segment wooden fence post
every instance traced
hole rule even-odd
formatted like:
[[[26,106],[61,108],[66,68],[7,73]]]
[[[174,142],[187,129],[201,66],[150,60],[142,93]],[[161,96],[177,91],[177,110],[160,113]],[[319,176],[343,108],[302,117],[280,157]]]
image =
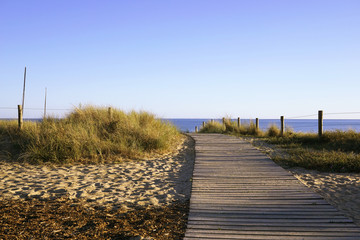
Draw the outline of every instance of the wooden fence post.
[[[324,111],[320,110],[318,112],[318,134],[320,138],[323,134],[323,112]]]
[[[284,132],[284,125],[285,127],[284,120],[284,116],[282,116],[280,117],[281,125],[281,136],[283,136]]]
[[[110,106],[108,109],[109,118],[112,119],[113,113],[112,109]]]
[[[21,131],[23,124],[23,112],[22,105],[18,105],[18,126]]]
[[[256,118],[256,129],[258,132],[259,128],[259,118]]]
[[[196,125],[195,127],[195,133],[199,132],[198,131],[198,127]]]
[[[239,129],[241,126],[240,117],[238,117],[237,121],[237,125]]]

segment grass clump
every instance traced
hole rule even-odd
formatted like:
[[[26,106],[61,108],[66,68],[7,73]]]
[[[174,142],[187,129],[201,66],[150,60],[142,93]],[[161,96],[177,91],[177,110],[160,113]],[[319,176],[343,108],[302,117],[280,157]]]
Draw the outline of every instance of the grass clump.
[[[255,125],[252,121],[248,124],[244,124],[239,127],[236,122],[231,120],[230,118],[224,118],[222,124],[221,122],[213,121],[209,121],[201,128],[199,132],[202,133],[216,133],[233,134],[248,135],[259,136],[263,136],[264,134],[260,129],[256,129]]]
[[[181,141],[182,137],[178,130],[172,124],[163,122],[152,114],[145,112],[137,112],[133,111],[128,113],[114,109],[110,115],[108,109],[89,106],[84,108],[77,108],[63,119],[57,119],[50,117],[46,118],[41,122],[25,122],[22,131],[19,130],[15,121],[10,122],[4,121],[0,122],[0,147],[2,157],[6,156],[9,160],[24,161],[32,163],[42,163],[46,162],[57,163],[88,162],[102,162],[117,161],[123,159],[130,159],[148,157],[154,154],[164,154],[173,151]]]
[[[297,166],[321,171],[338,172],[360,172],[360,134],[352,130],[344,131],[337,130],[335,131],[326,131],[321,138],[316,133],[296,133],[286,134],[282,137],[270,137],[266,138],[266,141],[281,147],[289,154],[289,158],[283,158],[275,159],[278,163],[283,163],[289,166],[293,167]]]
[[[215,121],[210,121],[206,123],[204,127],[201,128],[199,132],[202,133],[224,133],[226,129],[225,128],[223,124],[219,122]]]
[[[268,141],[273,144],[282,145],[286,147],[297,147],[310,148],[314,150],[319,150],[338,151],[351,153],[352,152],[356,153],[360,153],[360,134],[352,130],[344,131],[337,130],[335,131],[327,131],[320,137],[315,133],[287,133],[282,137],[275,137],[267,136],[270,137]]]
[[[266,134],[264,135],[271,137],[277,137],[281,135],[281,132],[279,128],[275,125],[271,125],[266,132]]]
[[[287,149],[287,153],[289,154],[289,158],[277,158],[273,160],[282,165],[289,167],[303,167],[303,168],[321,171],[328,172],[336,172],[340,173],[351,172],[360,172],[360,154],[342,152],[333,150],[321,150],[305,149],[300,147],[298,148]]]

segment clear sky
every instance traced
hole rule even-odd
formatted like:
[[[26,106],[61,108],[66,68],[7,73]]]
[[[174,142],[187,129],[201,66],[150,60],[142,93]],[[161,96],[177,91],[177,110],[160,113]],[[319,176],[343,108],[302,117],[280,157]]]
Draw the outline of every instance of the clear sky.
[[[198,0],[146,0],[140,1],[42,0],[0,0],[0,118],[17,116],[16,109],[2,109],[6,107],[14,108],[21,103],[24,66],[28,67],[24,117],[42,117],[42,111],[29,110],[25,108],[42,108],[44,104],[44,88],[48,89],[48,109],[68,109],[76,106],[90,104],[116,107],[125,110],[133,109],[150,111],[160,117],[177,118],[213,118],[225,116],[248,118],[277,118],[281,115],[292,116],[315,114],[322,108],[325,112],[360,112],[360,0],[354,0]],[[60,115],[64,111],[48,111]],[[360,118],[352,114],[349,118]]]

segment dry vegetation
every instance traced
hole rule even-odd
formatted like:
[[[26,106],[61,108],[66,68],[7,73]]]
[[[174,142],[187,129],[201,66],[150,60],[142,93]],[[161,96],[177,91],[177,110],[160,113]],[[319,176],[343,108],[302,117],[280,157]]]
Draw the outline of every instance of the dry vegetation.
[[[138,239],[177,240],[183,238],[186,228],[188,208],[189,203],[174,203],[168,206],[147,208],[140,208],[133,211],[127,212],[102,208],[90,208],[86,207],[78,200],[59,199],[46,201],[36,200],[29,200],[25,201],[15,200],[10,200],[0,201],[0,239],[12,240],[19,239],[102,239],[133,240]]]
[[[47,162],[59,164],[68,163],[83,163],[87,162],[98,163],[127,159],[142,158],[171,152],[176,148],[181,141],[181,135],[177,129],[173,125],[161,121],[151,114],[144,112],[133,112],[127,113],[114,109],[110,115],[107,108],[99,108],[91,107],[77,108],[64,119],[58,119],[49,117],[40,122],[25,122],[22,130],[20,132],[17,126],[17,122],[0,121],[0,154],[2,158],[11,161],[23,161],[36,164]]]

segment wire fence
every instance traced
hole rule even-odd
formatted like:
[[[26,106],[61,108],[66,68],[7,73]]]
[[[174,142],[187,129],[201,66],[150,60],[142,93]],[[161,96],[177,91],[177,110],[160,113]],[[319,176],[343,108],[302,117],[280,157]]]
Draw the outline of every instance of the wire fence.
[[[44,108],[29,107],[25,107],[23,111],[24,113],[23,118],[26,119],[39,119],[43,118],[44,114]],[[0,107],[0,119],[17,119],[18,117],[18,108],[16,107]],[[67,113],[73,110],[74,109],[66,108],[46,108],[46,116],[62,117]]]
[[[342,130],[342,131],[353,130],[360,132],[360,112],[339,112],[335,113],[331,112],[332,113],[323,113],[322,127],[323,131],[327,131]],[[319,133],[319,118],[318,120],[319,113],[315,114],[311,114],[288,117],[284,117],[285,132],[288,128],[296,132],[310,132]],[[202,123],[211,120],[222,122],[222,119],[195,119],[189,121],[193,125],[186,124],[186,120],[182,120],[184,123],[180,122],[176,125],[181,125],[180,127],[182,131],[189,131],[191,132],[195,130],[194,126],[198,126],[198,129],[201,129]],[[279,128],[281,128],[281,122],[280,117],[277,119],[259,119],[259,128],[265,132],[271,125],[275,125]],[[326,117],[330,116],[333,117],[337,115],[347,115],[348,119],[332,119]],[[255,122],[254,119],[241,119],[240,122],[242,124],[248,124],[252,121]],[[233,121],[237,121],[237,119],[232,119]],[[349,115],[351,118],[350,120]]]
[[[353,112],[332,112],[328,113],[324,112],[323,129],[324,131],[331,130],[343,130],[345,131],[351,129],[360,132],[360,112],[355,111]],[[297,132],[318,132],[318,119],[315,118],[319,115],[317,114],[309,114],[305,115],[285,117],[285,129],[287,128]],[[206,122],[212,119],[166,119],[175,124],[181,131],[194,131],[194,126],[201,126],[202,122]],[[44,108],[28,107],[25,107],[23,116],[24,120],[39,120],[43,118],[44,114]],[[0,107],[0,119],[18,119],[18,109],[15,107]],[[47,116],[52,116],[60,118],[64,116],[75,108],[46,108]],[[259,128],[262,130],[267,130],[269,126],[274,125],[280,127],[281,124],[280,119],[259,119]],[[352,119],[333,119],[335,116],[345,116]],[[252,119],[241,119],[241,124],[249,123]],[[221,122],[221,119],[214,119],[217,121]],[[331,116],[332,119],[327,118]]]

